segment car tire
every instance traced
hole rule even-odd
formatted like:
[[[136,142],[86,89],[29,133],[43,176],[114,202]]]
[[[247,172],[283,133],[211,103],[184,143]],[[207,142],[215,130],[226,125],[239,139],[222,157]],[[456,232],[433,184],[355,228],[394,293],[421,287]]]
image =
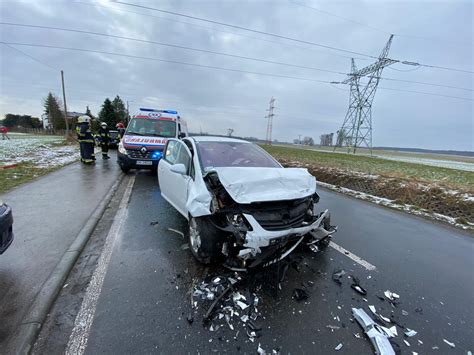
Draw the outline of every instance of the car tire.
[[[215,228],[208,218],[202,217],[198,218],[190,217],[188,234],[189,240],[189,245],[192,253],[197,260],[202,263],[207,264],[219,262],[223,260],[222,248],[223,240],[222,235],[219,230]]]
[[[123,166],[120,167],[123,173],[127,174],[130,170],[130,168],[122,167]]]

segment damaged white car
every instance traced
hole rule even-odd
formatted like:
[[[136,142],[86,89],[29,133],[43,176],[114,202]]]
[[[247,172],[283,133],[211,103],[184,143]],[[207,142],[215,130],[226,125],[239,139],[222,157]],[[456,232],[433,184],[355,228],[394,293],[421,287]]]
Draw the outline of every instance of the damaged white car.
[[[272,264],[281,260],[289,254],[302,242],[307,244],[314,250],[327,244],[331,235],[337,229],[330,225],[330,218],[327,210],[317,214],[315,206],[320,199],[316,191],[316,179],[304,168],[284,168],[270,155],[258,146],[246,141],[236,139],[206,136],[181,139],[169,139],[158,167],[158,178],[162,196],[189,221],[189,245],[196,259],[203,263],[224,262],[224,265],[235,270],[244,270]]]

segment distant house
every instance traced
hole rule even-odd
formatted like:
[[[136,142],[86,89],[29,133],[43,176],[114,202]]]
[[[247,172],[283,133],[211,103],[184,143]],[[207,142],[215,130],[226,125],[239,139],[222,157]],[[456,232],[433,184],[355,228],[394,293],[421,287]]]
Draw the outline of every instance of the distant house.
[[[72,111],[68,111],[67,113],[67,117],[68,121],[70,124],[74,123],[79,116],[84,115],[86,114],[84,113]],[[53,128],[49,118],[48,114],[43,114],[41,117],[43,124],[43,128],[46,129],[51,129]]]

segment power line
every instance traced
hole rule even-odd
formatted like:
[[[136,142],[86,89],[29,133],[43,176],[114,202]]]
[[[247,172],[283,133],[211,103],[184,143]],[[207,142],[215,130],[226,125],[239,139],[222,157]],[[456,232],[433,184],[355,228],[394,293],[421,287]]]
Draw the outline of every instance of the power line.
[[[447,95],[434,93],[425,92],[410,90],[400,89],[383,87],[379,87],[379,89],[394,91],[405,92],[410,93],[414,93],[428,95],[441,97],[450,98],[468,101],[474,101],[472,98],[468,98],[456,96]]]
[[[303,69],[312,70],[331,73],[335,74],[346,75],[346,73],[338,71],[320,68],[268,60],[261,58],[249,57],[230,53],[226,53],[197,48],[154,41],[142,39],[109,34],[98,32],[75,29],[59,27],[46,26],[27,24],[23,24],[7,22],[0,22],[0,25],[16,26],[20,27],[35,28],[50,30],[61,31],[84,34],[117,39],[128,40],[143,43],[163,46],[180,49],[205,53],[252,61],[260,62]],[[389,78],[379,78],[385,80],[412,83],[433,86],[472,91],[472,89],[463,88],[447,85],[439,84]]]
[[[187,18],[206,22],[251,32],[265,35],[286,40],[320,47],[333,50],[367,57],[372,58],[378,58],[371,55],[344,49],[309,41],[303,40],[298,39],[277,34],[248,28],[241,26],[225,23],[213,20],[207,19],[185,14],[175,12],[151,7],[128,3],[116,0],[114,3],[150,10],[169,14],[173,15]]]
[[[393,33],[395,36],[400,37],[412,38],[426,40],[435,41],[439,42],[441,40],[438,38],[430,37],[426,36],[414,35],[398,33],[390,32],[380,28],[373,26],[345,17],[335,14],[325,10],[304,4],[291,0],[289,1],[296,5],[314,10],[314,11],[318,12],[350,22],[385,34],[389,34]],[[450,40],[449,43],[451,44],[464,45],[471,42],[465,41],[454,41]]]
[[[109,52],[97,50],[78,48],[58,46],[47,45],[27,43],[9,42],[0,42],[1,43],[5,43],[12,45],[35,47],[50,48],[66,50],[85,52],[96,53],[130,58],[148,60],[157,61],[166,63],[183,65],[204,68],[209,69],[213,69],[232,72],[258,75],[299,80],[306,81],[324,83],[331,83],[330,81],[314,79],[311,78],[297,77],[277,74],[249,71],[237,69],[214,66],[198,64],[192,63],[151,57],[147,57],[120,53]]]
[[[310,78],[290,76],[270,73],[259,72],[214,66],[204,65],[192,63],[151,57],[147,57],[127,54],[80,48],[57,46],[39,44],[12,42],[6,42],[0,41],[0,43],[4,44],[33,47],[48,48],[83,52],[96,53],[128,58],[148,60],[194,67],[240,73],[282,78],[290,79],[313,82],[329,84],[338,84],[339,82],[328,81]],[[395,91],[415,92],[420,94],[424,94],[438,96],[454,98],[463,100],[474,101],[474,100],[461,97],[415,91],[411,91],[399,89],[392,89]],[[391,88],[383,88],[386,89],[391,90]]]
[[[337,56],[343,58],[350,59],[355,56],[344,55],[336,53],[330,53],[326,51],[316,49],[298,45],[277,41],[275,41],[263,38],[252,36],[247,35],[233,31],[227,31],[207,26],[200,25],[193,23],[178,20],[165,17],[152,15],[148,13],[144,13],[120,8],[112,6],[107,6],[101,5],[94,3],[88,3],[80,1],[74,1],[74,3],[101,8],[111,9],[116,10],[121,12],[137,14],[142,16],[154,18],[167,21],[174,23],[178,23],[193,27],[200,28],[215,32],[219,32],[233,35],[245,38],[248,38],[260,41],[286,46],[288,47],[301,49],[309,51],[313,51],[327,55]],[[369,60],[369,58],[355,57],[355,59],[360,60]]]
[[[386,31],[382,29],[362,23],[333,13],[311,6],[294,1],[290,0],[290,2],[296,5],[303,7],[308,8],[321,13],[334,17],[362,26],[381,32],[385,34],[391,34],[391,32]]]
[[[0,22],[0,25],[16,26],[21,27],[45,29],[50,30],[61,31],[85,34],[104,37],[126,40],[174,48],[217,55],[235,58],[260,62],[291,67],[326,72],[336,74],[346,75],[346,73],[337,71],[319,68],[300,65],[269,60],[227,53],[179,45],[148,40],[136,38],[122,36],[109,34],[98,32],[58,27],[34,25],[30,24],[22,24],[7,22]]]
[[[439,84],[434,83],[430,83],[418,81],[406,80],[383,77],[378,78],[382,80],[393,81],[402,82],[418,84],[431,86],[448,88],[453,89],[455,89],[467,91],[474,91],[473,89],[469,88],[455,86]]]
[[[442,66],[432,65],[416,63],[404,62],[400,62],[401,64],[405,64],[419,66],[431,68],[441,69],[444,70],[460,72],[472,74],[474,74],[474,71],[455,68]]]
[[[229,27],[270,36],[287,40],[334,50],[354,54],[371,58],[378,59],[376,56],[374,56],[358,52],[352,51],[308,41],[267,32],[221,22],[217,21],[171,11],[129,3],[117,0],[112,2],[128,6],[146,9],[147,10],[155,11],[183,17]],[[411,61],[407,61],[395,60],[395,61],[405,65],[422,66],[426,67],[474,74],[474,71],[470,71],[451,67],[422,64]]]
[[[55,71],[57,71],[59,70],[55,68],[50,65],[43,62],[27,53],[20,50],[4,42],[1,42],[2,44],[11,49],[22,54],[23,55],[30,58],[31,59]]]

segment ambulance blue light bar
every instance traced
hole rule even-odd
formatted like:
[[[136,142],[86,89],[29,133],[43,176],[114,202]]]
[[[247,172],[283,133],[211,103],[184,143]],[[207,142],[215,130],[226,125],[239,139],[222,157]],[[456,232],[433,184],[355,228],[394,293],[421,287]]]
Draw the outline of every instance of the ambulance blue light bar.
[[[174,110],[161,110],[146,108],[141,108],[138,110],[148,112],[156,112],[172,114],[178,114],[178,112]]]

